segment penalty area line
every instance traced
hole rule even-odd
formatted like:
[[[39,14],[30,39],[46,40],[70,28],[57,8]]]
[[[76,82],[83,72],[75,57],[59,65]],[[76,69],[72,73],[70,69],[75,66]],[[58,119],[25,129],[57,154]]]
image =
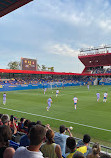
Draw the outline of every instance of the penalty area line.
[[[78,123],[65,120],[55,118],[41,115],[31,113],[17,110],[11,109],[0,107],[2,109],[10,111],[14,111],[19,113],[23,113],[29,115],[37,116],[50,119],[59,121],[67,123],[69,123],[77,125],[86,127],[95,129],[104,131],[111,132],[111,130],[100,128],[88,125]]]

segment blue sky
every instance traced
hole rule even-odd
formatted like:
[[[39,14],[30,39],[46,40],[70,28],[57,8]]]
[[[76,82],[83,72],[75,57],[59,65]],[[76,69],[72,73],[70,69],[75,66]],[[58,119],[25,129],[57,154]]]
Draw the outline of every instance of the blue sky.
[[[34,1],[24,6],[1,18],[0,19],[0,68],[7,68],[7,64],[11,61],[20,61],[21,57],[33,58],[37,58],[39,65],[45,65],[48,67],[54,66],[55,71],[60,72],[82,72],[84,67],[78,59],[78,49],[82,48],[86,48],[90,46],[98,46],[102,44],[111,44],[111,4],[110,0],[34,0]]]

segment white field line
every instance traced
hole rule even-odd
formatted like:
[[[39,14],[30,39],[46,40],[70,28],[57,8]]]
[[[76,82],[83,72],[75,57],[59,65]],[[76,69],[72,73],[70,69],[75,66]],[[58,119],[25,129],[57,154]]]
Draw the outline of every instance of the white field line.
[[[83,124],[78,123],[65,120],[63,120],[51,117],[41,115],[30,113],[17,110],[11,109],[0,107],[0,108],[5,110],[14,111],[19,113],[23,113],[29,115],[38,116],[50,119],[59,121],[64,122],[65,122],[78,125],[81,126],[82,126],[95,129],[104,131],[111,132],[111,130],[100,128],[96,127]]]

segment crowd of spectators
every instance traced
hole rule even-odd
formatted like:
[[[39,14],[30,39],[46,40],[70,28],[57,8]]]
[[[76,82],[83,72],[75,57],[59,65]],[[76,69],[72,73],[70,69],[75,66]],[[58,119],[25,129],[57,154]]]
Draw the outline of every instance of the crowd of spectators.
[[[105,76],[103,79],[102,77],[100,82],[109,83],[111,83],[111,78],[109,77],[106,78]]]
[[[88,68],[86,71],[86,73],[95,74],[100,74],[111,73],[111,68],[107,68],[99,67],[90,67],[92,68]]]
[[[59,132],[54,132],[51,128],[49,124],[45,125],[42,124],[41,121],[33,122],[27,119],[23,118],[20,119],[20,122],[18,122],[18,119],[12,115],[9,118],[9,115],[5,114],[0,114],[0,158],[44,158],[42,157],[49,158],[99,158],[110,157],[109,155],[101,154],[101,149],[99,144],[97,143],[93,144],[92,148],[89,145],[91,138],[88,134],[83,135],[83,140],[78,141],[78,144],[76,141],[71,132],[69,128],[67,128],[63,125],[62,124],[59,128]]]
[[[33,84],[31,85],[36,84],[36,85],[39,84],[43,84],[41,85],[48,84],[55,84],[53,83],[57,84],[60,83],[64,84],[71,83],[77,84],[75,83],[81,83],[79,84],[83,83],[87,84],[88,82],[92,82],[94,78],[92,77],[88,77],[88,76],[86,77],[82,76],[84,77],[78,76],[78,77],[76,76],[74,77],[67,77],[59,79],[45,78],[40,79],[36,78],[18,78],[4,79],[0,79],[0,85],[20,85]]]

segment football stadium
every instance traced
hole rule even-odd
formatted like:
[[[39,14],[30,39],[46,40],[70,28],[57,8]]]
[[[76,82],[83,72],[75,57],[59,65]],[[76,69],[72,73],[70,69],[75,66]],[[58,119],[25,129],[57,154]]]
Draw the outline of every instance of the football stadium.
[[[35,157],[64,158],[70,156],[74,157],[74,155],[82,153],[83,157],[97,156],[101,157],[110,156],[111,152],[111,130],[110,126],[111,116],[111,55],[110,49],[111,45],[101,45],[103,46],[80,49],[78,58],[85,68],[83,69],[82,73],[75,73],[43,71],[38,71],[37,66],[37,59],[21,58],[21,70],[9,69],[0,69],[0,133],[0,139],[1,149],[5,146],[4,150],[0,152],[3,158],[6,153],[10,157],[18,158],[24,151],[28,153],[29,158],[33,157],[33,152],[36,152]],[[2,17],[22,6],[32,1],[33,0],[0,0],[0,17]],[[11,137],[8,136],[11,129]],[[31,155],[27,152],[31,151]]]

